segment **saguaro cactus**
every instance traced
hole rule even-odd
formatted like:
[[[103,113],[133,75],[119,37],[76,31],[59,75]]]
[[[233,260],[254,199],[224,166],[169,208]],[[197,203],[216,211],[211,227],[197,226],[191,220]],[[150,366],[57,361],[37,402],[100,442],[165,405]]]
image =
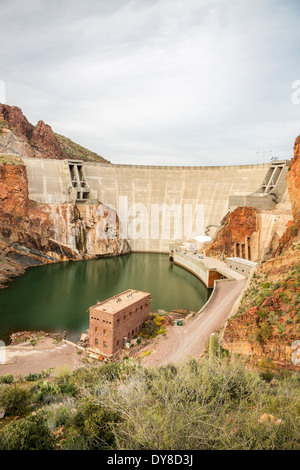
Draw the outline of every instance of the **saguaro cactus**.
[[[211,358],[215,356],[215,335],[213,332],[210,336],[209,347],[209,358]]]

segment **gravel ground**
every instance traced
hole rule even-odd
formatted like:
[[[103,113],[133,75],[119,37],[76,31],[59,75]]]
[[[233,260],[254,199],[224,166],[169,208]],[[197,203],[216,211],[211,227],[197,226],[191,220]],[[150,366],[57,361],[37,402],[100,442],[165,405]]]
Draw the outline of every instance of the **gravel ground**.
[[[45,337],[37,341],[35,345],[30,344],[30,342],[21,343],[17,345],[10,345],[5,348],[5,363],[0,365],[0,376],[10,374],[16,376],[24,376],[30,373],[39,373],[43,370],[55,369],[53,373],[61,368],[68,367],[71,371],[84,365],[82,357],[78,352],[76,345],[65,340],[55,341],[50,337]]]

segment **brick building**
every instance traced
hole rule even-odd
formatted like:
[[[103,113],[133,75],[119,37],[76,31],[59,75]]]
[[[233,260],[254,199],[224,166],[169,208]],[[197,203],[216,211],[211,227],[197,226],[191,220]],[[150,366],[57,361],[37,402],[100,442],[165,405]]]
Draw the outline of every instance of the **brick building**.
[[[139,332],[150,313],[151,294],[130,289],[109,299],[108,299],[89,308],[89,335],[90,349],[105,356],[111,357],[121,349],[126,341],[130,340]]]

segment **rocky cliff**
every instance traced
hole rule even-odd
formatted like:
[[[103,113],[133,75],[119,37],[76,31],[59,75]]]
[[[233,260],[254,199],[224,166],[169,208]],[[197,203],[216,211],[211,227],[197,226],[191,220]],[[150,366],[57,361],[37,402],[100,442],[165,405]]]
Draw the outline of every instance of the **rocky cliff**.
[[[299,309],[300,293],[300,237],[295,237],[292,245],[284,253],[261,264],[257,269],[242,298],[237,314],[229,320],[224,332],[223,347],[233,353],[246,356],[256,362],[264,362],[269,365],[280,364],[281,366],[298,367],[300,363],[300,313]]]
[[[41,120],[35,126],[30,123],[23,113],[21,109],[15,106],[0,104],[0,154],[13,155],[27,157],[45,158],[56,159],[66,159],[70,158],[88,161],[108,162],[104,158],[90,151],[59,134],[55,134],[50,126]]]
[[[207,256],[219,258],[224,257],[231,257],[236,256],[235,249],[235,244],[245,244],[245,238],[250,238],[257,229],[257,211],[254,207],[239,207],[225,216],[221,223],[221,227],[213,241],[207,246],[206,251]]]
[[[294,156],[291,162],[291,166],[287,176],[287,182],[292,208],[293,213],[293,217],[295,225],[298,230],[300,229],[300,136],[298,136],[295,141],[294,148]]]
[[[300,312],[299,308],[300,298],[300,200],[299,196],[300,178],[300,141],[299,137],[295,140],[294,153],[287,179],[288,190],[292,208],[293,219],[288,223],[285,231],[278,241],[277,247],[267,259],[258,266],[242,298],[237,314],[229,320],[224,331],[223,342],[223,347],[233,353],[244,355],[257,363],[263,364],[268,368],[279,364],[285,367],[298,369],[300,365]]]
[[[251,207],[246,206],[239,207],[226,215],[221,223],[221,226],[214,239],[206,248],[205,252],[207,256],[223,259],[226,257],[240,257],[256,261],[261,261],[266,260],[271,257],[274,252],[282,241],[282,237],[288,227],[294,224],[292,218],[292,212],[288,209],[277,208],[273,210],[261,210]]]
[[[119,238],[119,223],[117,215],[112,209],[100,203],[79,205],[65,204],[39,204],[30,200],[28,196],[28,185],[26,168],[20,158],[2,155],[0,159],[0,283],[2,287],[10,279],[23,273],[27,266],[70,260],[87,259],[100,256],[112,256],[131,252],[127,241]]]

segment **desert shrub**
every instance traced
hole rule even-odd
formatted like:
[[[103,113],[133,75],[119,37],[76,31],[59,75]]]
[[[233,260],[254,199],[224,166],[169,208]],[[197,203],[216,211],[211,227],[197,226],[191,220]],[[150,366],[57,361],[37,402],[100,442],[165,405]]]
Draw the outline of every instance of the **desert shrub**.
[[[52,370],[52,369],[47,370],[45,369],[38,373],[30,373],[24,377],[26,381],[36,381],[40,379],[45,378],[49,376]]]
[[[290,303],[290,299],[289,298],[286,294],[287,293],[281,292],[279,294],[278,292],[278,297],[280,297],[280,298],[284,304],[288,304]]]
[[[265,288],[269,288],[271,286],[271,282],[264,282],[266,283],[262,283],[262,288],[267,289]]]
[[[156,336],[161,334],[165,334],[164,321],[165,323],[165,317],[161,315],[155,314],[151,314],[150,318],[146,321],[139,335],[148,339],[156,337]]]
[[[9,384],[13,383],[14,379],[13,375],[9,374],[5,375],[0,377],[0,384]]]
[[[46,380],[42,380],[44,381],[37,382],[31,389],[33,393],[34,397],[34,401],[38,406],[43,405],[48,405],[52,403],[59,402],[62,400],[63,392],[59,383],[55,382],[52,383]]]
[[[269,312],[268,319],[270,324],[274,325],[275,324],[276,324],[279,318],[278,315],[277,315],[273,312]]]
[[[69,397],[62,402],[50,404],[45,408],[45,412],[44,416],[47,421],[47,424],[50,430],[53,431],[57,428],[67,425],[71,421],[72,417],[76,412],[75,403],[72,397]]]
[[[257,313],[258,315],[259,316],[263,318],[269,317],[268,316],[269,313],[267,308],[260,308]]]
[[[272,333],[272,330],[270,325],[266,322],[262,323],[261,323],[257,329],[255,331],[255,335],[256,341],[262,344],[263,343],[268,339],[269,339]]]
[[[70,423],[70,427],[72,428],[85,438],[88,447],[92,449],[104,449],[113,448],[115,443],[115,438],[111,424],[119,422],[120,418],[117,412],[111,410],[106,407],[101,405],[97,399],[92,397],[88,397],[82,401],[80,408],[72,417]]]
[[[55,441],[48,428],[45,419],[40,415],[32,415],[14,422],[12,422],[5,426],[1,436],[1,447],[5,450],[50,450],[54,449]]]
[[[77,388],[74,383],[70,382],[67,378],[66,380],[57,380],[52,383],[47,380],[42,381],[37,383],[32,389],[34,393],[35,402],[38,403],[49,404],[60,400],[63,395],[75,396],[77,393]]]
[[[118,412],[121,419],[117,426],[113,426],[116,437],[116,441],[121,448],[132,449],[224,449],[222,441],[235,426],[228,419],[230,415],[235,416],[239,408],[246,410],[251,402],[256,405],[263,383],[257,375],[247,372],[242,365],[226,365],[217,359],[203,362],[190,361],[183,366],[169,366],[147,371],[137,369],[128,379],[122,388],[115,391],[109,398],[110,407]]]
[[[23,415],[27,410],[29,404],[29,400],[31,396],[30,392],[24,389],[17,385],[12,386],[6,386],[0,390],[0,404],[5,410],[7,415]]]

